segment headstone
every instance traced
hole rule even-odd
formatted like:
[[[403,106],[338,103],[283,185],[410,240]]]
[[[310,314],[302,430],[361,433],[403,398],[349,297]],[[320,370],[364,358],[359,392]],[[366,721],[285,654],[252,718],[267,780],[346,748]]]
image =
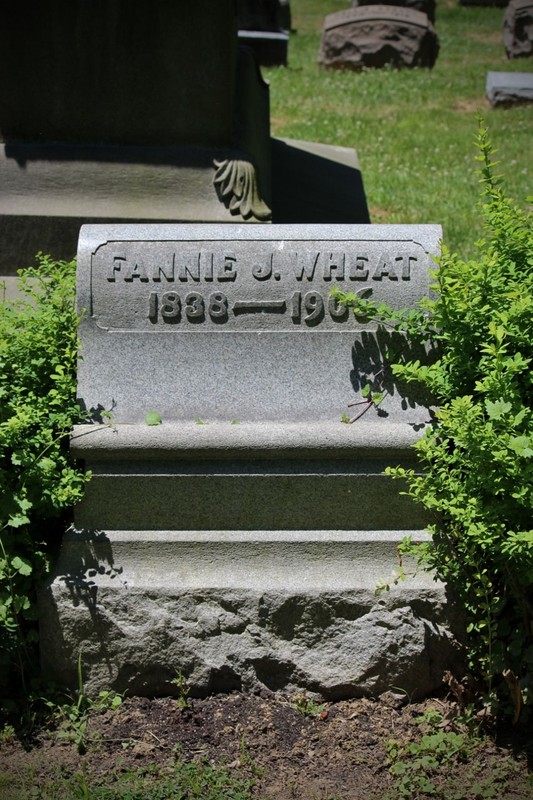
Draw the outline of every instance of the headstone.
[[[486,92],[487,97],[492,106],[507,106],[533,102],[533,73],[499,72],[489,72],[487,75]]]
[[[310,690],[332,699],[382,691],[396,685],[421,695],[437,687],[457,656],[453,636],[454,613],[441,584],[422,574],[379,599],[374,595],[377,581],[390,575],[399,541],[409,532],[416,541],[425,538],[426,516],[382,473],[387,464],[413,465],[412,444],[428,422],[428,410],[400,390],[386,364],[386,354],[394,340],[350,314],[328,294],[334,284],[398,306],[411,306],[429,292],[430,272],[441,235],[439,226],[245,225],[84,226],[78,253],[78,307],[83,310],[78,393],[94,422],[74,429],[70,447],[93,473],[52,577],[39,598],[44,672],[57,681],[75,685],[77,659],[81,651],[87,693],[106,688],[143,694],[172,693],[172,680],[180,670],[196,696],[219,690]],[[380,405],[369,407],[353,426],[340,421],[348,402],[360,402],[367,383],[384,394]]]
[[[403,7],[412,8],[426,14],[433,24],[435,21],[435,14],[436,0],[387,0],[387,5],[394,5]],[[352,7],[364,6],[368,5],[385,4],[380,0],[352,0]]]
[[[533,4],[532,0],[510,0],[509,4],[504,14],[503,31],[503,39],[505,48],[508,58],[529,57],[533,55]]]
[[[439,50],[438,40],[434,28],[426,15],[413,9],[389,5],[369,5],[329,14],[325,19],[318,59],[318,63],[325,68],[358,70],[364,67],[381,67],[388,65],[399,67],[433,67]]]
[[[239,41],[252,49],[259,64],[265,66],[287,66],[288,45],[291,21],[290,14],[290,7],[288,1],[274,0],[239,0],[237,5],[238,11],[238,30]]]

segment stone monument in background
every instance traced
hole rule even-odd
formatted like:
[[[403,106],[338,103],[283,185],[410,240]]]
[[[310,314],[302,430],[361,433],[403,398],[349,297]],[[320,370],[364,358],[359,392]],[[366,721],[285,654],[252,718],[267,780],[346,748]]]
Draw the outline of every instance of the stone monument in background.
[[[504,14],[503,27],[503,39],[506,52],[508,58],[516,58],[529,57],[533,56],[533,0],[511,0],[508,5]]]
[[[5,0],[0,31],[0,138],[0,274],[30,263],[38,249],[66,259],[75,256],[80,225],[87,221],[109,220],[270,221],[271,215],[269,116],[268,91],[249,52],[238,49],[234,0],[200,0],[194,3],[134,0],[72,0],[67,4],[52,0]]]
[[[238,46],[237,0],[200,0],[190,3],[167,0],[69,0],[7,0],[3,3],[0,47],[0,277],[14,275],[16,270],[31,263],[39,250],[58,258],[74,258],[81,224],[101,221],[226,222],[315,221],[317,207],[326,206],[334,221],[368,222],[368,212],[355,152],[341,147],[308,154],[306,143],[274,140],[270,137],[269,94],[250,49]],[[314,175],[304,175],[310,166]]]
[[[487,98],[493,107],[509,107],[514,105],[527,104],[533,103],[533,73],[505,72],[488,71],[487,75],[486,90]]]
[[[318,58],[319,65],[327,69],[346,69],[357,70],[390,66],[399,68],[424,67],[432,68],[439,52],[439,43],[434,27],[426,14],[414,9],[397,5],[372,4],[355,7],[327,15],[325,19]]]

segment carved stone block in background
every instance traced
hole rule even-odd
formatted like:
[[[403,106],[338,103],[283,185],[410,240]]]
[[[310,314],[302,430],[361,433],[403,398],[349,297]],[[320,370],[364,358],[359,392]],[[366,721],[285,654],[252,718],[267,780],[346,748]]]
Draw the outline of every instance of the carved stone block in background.
[[[489,72],[487,75],[486,92],[487,97],[492,106],[507,106],[533,102],[533,73],[497,72]]]
[[[439,47],[436,32],[426,15],[416,10],[389,5],[374,5],[354,8],[328,15],[325,20],[318,60],[319,64],[326,68],[359,70],[364,67],[381,67],[388,65],[399,67],[432,67],[435,63]]]
[[[529,57],[533,56],[533,4],[532,0],[511,0],[505,12],[503,26],[503,39],[505,48],[508,58]]]
[[[268,222],[272,216],[272,182],[276,179],[276,222],[369,222],[361,176],[351,152],[348,163],[339,163],[334,147],[315,152],[319,145],[287,146],[270,138],[269,92],[251,48],[238,45],[238,24],[257,27],[249,32],[248,43],[258,34],[257,48],[266,48],[263,63],[286,63],[291,18],[288,0],[266,3],[243,0],[240,7],[244,17],[239,21],[236,0],[201,0],[188,4],[157,0],[71,0],[63,10],[56,0],[4,0],[0,36],[0,278],[13,287],[17,270],[33,263],[39,250],[68,261],[75,256],[79,229],[83,223],[152,221],[167,222]]]
[[[435,0],[389,0],[385,3],[379,0],[352,0],[352,7],[355,7],[371,5],[383,5],[383,4],[403,7],[412,8],[426,14],[432,23],[435,21],[435,8],[436,4]]]
[[[164,221],[263,222],[269,219],[271,173],[268,88],[250,51],[238,46],[235,0],[198,0],[194,3],[134,0],[71,0],[65,5],[53,0],[7,0],[2,5],[0,41],[0,277],[32,263],[39,249],[66,260],[75,257],[79,227],[86,222],[153,220]],[[217,162],[238,163],[242,183],[218,181]]]

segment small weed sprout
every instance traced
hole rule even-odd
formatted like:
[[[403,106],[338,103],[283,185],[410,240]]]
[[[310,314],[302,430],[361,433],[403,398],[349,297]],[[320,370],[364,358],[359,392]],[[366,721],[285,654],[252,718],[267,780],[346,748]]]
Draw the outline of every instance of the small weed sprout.
[[[170,682],[177,687],[178,692],[177,693],[176,702],[181,711],[190,708],[190,702],[188,698],[190,688],[185,677],[182,672],[178,670],[175,677]]]
[[[318,717],[324,713],[327,708],[327,704],[318,704],[304,692],[300,694],[292,696],[290,706],[305,716],[314,717]]]
[[[61,704],[49,699],[42,699],[52,718],[58,725],[57,737],[63,739],[76,744],[79,754],[84,754],[87,749],[87,731],[91,714],[97,714],[105,710],[117,710],[123,702],[123,695],[108,690],[100,692],[94,699],[85,694],[83,680],[81,654],[79,655],[77,668],[78,676],[78,688],[76,700],[71,699]]]

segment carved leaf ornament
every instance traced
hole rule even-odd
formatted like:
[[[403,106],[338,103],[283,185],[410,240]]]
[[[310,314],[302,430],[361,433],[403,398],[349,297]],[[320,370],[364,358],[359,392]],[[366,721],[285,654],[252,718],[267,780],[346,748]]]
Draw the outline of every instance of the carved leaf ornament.
[[[214,161],[216,170],[213,182],[221,199],[229,209],[232,214],[239,214],[245,219],[253,217],[261,221],[267,221],[271,219],[271,210],[261,198],[258,190],[256,172],[253,164],[247,161],[226,159],[222,161]]]

